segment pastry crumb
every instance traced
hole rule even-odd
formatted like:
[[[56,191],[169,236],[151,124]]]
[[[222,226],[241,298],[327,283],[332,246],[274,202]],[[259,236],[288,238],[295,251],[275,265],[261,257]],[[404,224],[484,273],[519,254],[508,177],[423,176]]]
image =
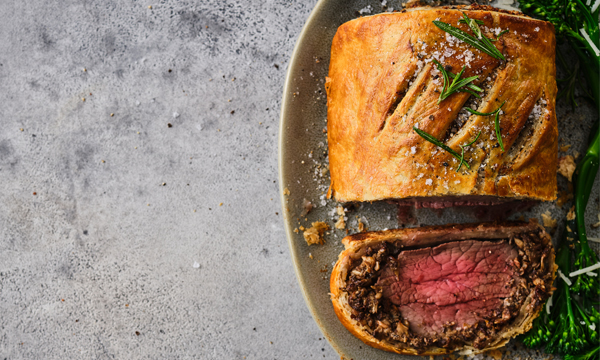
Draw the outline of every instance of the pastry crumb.
[[[362,219],[358,219],[358,230],[359,232],[363,232],[367,231],[367,227],[366,226],[361,220]]]
[[[335,228],[341,230],[345,229],[346,225],[345,221],[344,216],[339,216],[339,218],[335,224]]]
[[[569,220],[570,221],[575,219],[575,216],[574,205],[569,211],[567,215],[567,220]],[[599,217],[600,219],[600,216]]]
[[[284,188],[283,193],[285,195],[290,195],[290,192],[288,188],[286,188],[288,187]]]
[[[572,180],[572,176],[576,168],[576,164],[575,164],[573,156],[569,155],[565,155],[567,156],[561,157],[559,158],[558,163],[558,173],[567,178],[570,183]]]
[[[308,245],[317,244],[321,245],[324,244],[323,233],[330,228],[325,222],[313,222],[312,227],[304,231],[303,235]]]
[[[305,199],[303,199],[303,211],[301,215],[301,216],[305,216],[312,210],[314,206],[309,200]]]
[[[557,220],[552,218],[550,213],[549,211],[545,211],[547,212],[541,214],[542,220],[543,220],[543,224],[544,226],[549,228],[553,228],[557,226]]]
[[[495,349],[493,350],[487,351],[486,354],[487,355],[490,357],[491,357],[496,360],[501,360],[503,357],[503,352],[497,349]]]
[[[345,220],[345,212],[343,207],[342,206],[338,206],[336,210],[339,217],[338,221],[335,224],[335,228],[340,230],[345,229],[346,225]]]
[[[560,147],[559,150],[561,152],[567,152],[568,150],[571,146],[572,145],[564,145]]]

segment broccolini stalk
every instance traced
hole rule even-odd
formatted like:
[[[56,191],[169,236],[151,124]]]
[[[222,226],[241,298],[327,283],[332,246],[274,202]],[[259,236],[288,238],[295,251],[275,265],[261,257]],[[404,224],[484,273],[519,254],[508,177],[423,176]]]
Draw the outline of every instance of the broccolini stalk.
[[[578,312],[581,320],[580,323],[584,328],[586,336],[585,337],[589,344],[598,344],[598,333],[596,329],[597,318],[593,315],[589,315],[589,308],[585,310],[580,307],[576,301],[573,302]]]
[[[588,344],[584,330],[580,322],[576,306],[569,287],[564,280],[559,278],[556,292],[557,294],[557,302],[553,308],[553,314],[557,314],[555,320],[556,324],[556,328],[553,335],[546,346],[546,350],[552,353],[569,354],[576,354],[586,349]],[[570,271],[570,262],[571,253],[569,247],[569,242],[564,238],[557,255],[556,262],[563,274]]]
[[[600,72],[600,52],[598,48],[600,31],[599,30],[598,19],[599,7],[594,8],[591,1],[589,6],[585,4],[580,0],[520,0],[520,6],[523,12],[532,16],[551,22],[554,26],[558,36],[564,37],[568,40],[579,59],[584,70],[585,77],[596,105],[597,107],[600,94],[599,88],[600,84],[599,76]]]
[[[569,213],[564,237],[557,255],[557,264],[565,276],[569,276],[570,271],[577,271],[572,288],[559,278],[554,296],[555,302],[550,317],[557,324],[554,329],[548,328],[549,320],[541,320],[533,325],[532,332],[544,334],[547,329],[552,335],[546,345],[546,352],[564,354],[566,360],[585,360],[598,359],[598,335],[596,327],[600,318],[598,312],[593,303],[600,295],[599,276],[590,276],[588,271],[583,270],[598,263],[598,257],[588,246],[584,214],[595,178],[599,168],[599,140],[598,121],[592,128],[589,147],[584,157],[577,167],[574,181],[575,189],[575,211]],[[598,1],[566,0],[519,0],[521,9],[525,13],[553,23],[558,36],[566,38],[579,59],[580,69],[587,83],[589,92],[597,110],[600,104],[600,33],[598,20],[600,9]],[[567,90],[562,93],[574,103],[574,95],[573,88],[577,82],[576,68],[567,79]],[[527,333],[525,340],[530,339],[527,345],[543,344],[544,340],[542,336],[536,337]],[[575,262],[571,267],[571,249],[575,249]],[[559,60],[563,60],[559,53]]]
[[[574,264],[576,269],[582,269],[594,265],[598,263],[598,257],[594,251],[590,248],[588,243],[584,218],[585,211],[594,181],[599,169],[599,158],[600,144],[598,126],[598,121],[592,128],[590,143],[587,153],[578,165],[575,174],[575,210],[577,225],[577,231],[579,239],[578,253]],[[598,276],[590,276],[587,272],[577,276],[577,277],[571,290],[584,296],[596,298],[600,297],[600,284]]]
[[[566,355],[563,360],[596,360],[599,358],[600,354],[600,346],[599,348],[598,346],[583,354],[579,355]]]
[[[577,296],[570,285],[559,275],[555,291],[552,297],[554,304],[551,308],[551,314],[547,315],[545,310],[533,323],[532,328],[523,338],[523,343],[530,348],[545,346],[548,353],[558,353],[563,355],[583,353],[592,347],[600,343],[597,326],[600,319],[600,314],[594,306],[592,301],[597,297]],[[571,262],[572,254],[571,248],[580,241],[576,231],[577,225],[573,209],[568,214],[565,228],[556,257],[556,263],[563,275],[567,277],[569,273],[573,271],[576,264]]]
[[[553,320],[549,318],[549,316],[546,310],[547,304],[543,308],[540,315],[535,319],[532,325],[532,330],[525,334],[522,340],[525,346],[532,348],[536,348],[541,346],[546,345],[551,338],[555,327],[555,324]],[[551,301],[551,297],[548,301]]]

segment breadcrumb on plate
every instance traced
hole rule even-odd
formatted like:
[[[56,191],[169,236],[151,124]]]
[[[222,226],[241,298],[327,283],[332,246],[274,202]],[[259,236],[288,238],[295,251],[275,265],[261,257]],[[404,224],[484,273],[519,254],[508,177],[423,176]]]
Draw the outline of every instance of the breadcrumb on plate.
[[[571,146],[572,145],[564,145],[560,147],[559,150],[561,152],[567,152],[568,150]]]
[[[501,360],[503,357],[503,352],[497,349],[495,349],[493,350],[487,351],[485,354],[492,358],[496,360]]]
[[[572,180],[572,176],[576,168],[576,164],[575,164],[573,156],[569,155],[565,155],[567,156],[561,157],[559,158],[558,163],[558,173],[567,178],[570,183]]]
[[[313,222],[311,228],[306,229],[303,233],[303,235],[308,245],[317,244],[321,245],[324,244],[324,240],[322,236],[325,231],[329,229],[328,224],[324,222]]]
[[[547,212],[541,214],[542,219],[543,221],[543,225],[548,228],[553,228],[557,226],[557,220],[552,218],[550,213],[549,211],[545,211]]]
[[[367,231],[367,227],[366,226],[361,220],[362,219],[358,219],[358,230],[359,232],[363,232]]]
[[[343,207],[342,206],[338,206],[336,210],[339,217],[339,218],[335,224],[335,228],[340,230],[345,229],[346,225],[345,220],[345,212]]]

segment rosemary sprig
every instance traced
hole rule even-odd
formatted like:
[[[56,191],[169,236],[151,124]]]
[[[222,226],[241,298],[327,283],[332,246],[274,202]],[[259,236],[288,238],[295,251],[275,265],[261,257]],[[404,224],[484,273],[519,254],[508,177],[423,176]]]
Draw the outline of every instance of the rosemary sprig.
[[[504,152],[504,148],[502,139],[501,134],[499,120],[499,112],[497,112],[495,116],[495,130],[499,145],[500,145],[502,152]]]
[[[445,69],[436,59],[432,59],[437,66],[439,71],[442,72],[443,78],[444,83],[443,88],[437,103],[438,104],[445,99],[456,92],[461,91],[470,92],[468,93],[475,94],[470,90],[463,88],[473,84],[471,84],[473,81],[478,79],[478,76],[474,76],[463,79],[460,78],[464,72],[466,67],[464,65],[460,72],[456,75],[452,74],[452,82],[450,82],[450,77],[449,73]],[[476,91],[481,91],[483,90],[473,85]],[[479,97],[478,95],[475,96]]]
[[[463,12],[463,21],[467,23],[467,24],[476,36],[471,35],[460,29],[443,22],[435,20],[433,22],[437,27],[464,42],[497,59],[506,60],[504,56],[499,51],[491,42],[487,37],[483,36],[479,27],[475,19],[471,19]]]
[[[502,31],[497,35],[496,39],[488,39],[491,41],[498,41],[501,36],[506,33],[510,31],[507,29],[506,29]]]
[[[484,22],[482,20],[474,19],[475,22],[479,25],[484,25]],[[460,18],[459,23],[462,23],[467,24],[467,21],[465,19],[461,19]]]
[[[465,148],[473,144],[480,137],[481,130],[474,140],[469,143],[465,145],[458,145],[461,147],[462,151],[460,155],[455,151],[443,143],[438,140],[430,134],[413,126],[413,130],[419,135],[426,140],[441,148],[449,153],[459,161],[459,165],[456,171],[459,171],[463,164],[470,170],[471,168],[468,163],[464,159],[464,152]]]
[[[499,113],[502,107],[506,102],[506,99],[497,109],[492,112],[486,113],[479,112],[468,107],[464,108],[472,114],[482,116],[490,116],[495,115],[495,130],[499,145],[500,145],[502,151],[504,152],[504,148],[503,143],[501,136],[501,134],[499,122]]]
[[[462,149],[461,154],[461,158],[464,159],[464,155],[465,147],[468,147],[474,143],[478,139],[481,134],[481,132],[480,130],[477,136],[476,136],[474,140],[465,145],[459,145],[461,148]],[[460,170],[460,169],[462,165],[462,160],[457,169],[457,171]]]
[[[477,86],[472,83],[471,83],[466,86],[470,91],[467,91],[467,89],[459,89],[459,91],[470,92],[470,93],[478,98],[480,98],[480,96],[472,91],[483,92],[483,91],[484,90]],[[447,71],[448,75],[453,79],[457,76],[454,73]]]
[[[489,116],[494,115],[500,111],[502,107],[506,102],[506,99],[497,109],[492,112],[486,113],[479,112],[468,107],[465,107],[465,111],[466,110],[472,114],[482,116]]]

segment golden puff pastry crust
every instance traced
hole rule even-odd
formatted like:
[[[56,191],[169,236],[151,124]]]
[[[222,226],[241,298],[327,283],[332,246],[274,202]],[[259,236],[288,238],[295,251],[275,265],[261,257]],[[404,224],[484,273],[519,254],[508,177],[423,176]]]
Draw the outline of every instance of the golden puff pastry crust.
[[[512,338],[528,331],[543,308],[544,301],[551,295],[553,282],[556,276],[557,267],[554,261],[555,255],[550,237],[538,223],[530,221],[529,223],[517,222],[466,224],[455,224],[415,228],[397,229],[375,232],[361,233],[345,237],[342,241],[345,247],[334,267],[330,279],[330,295],[335,313],[343,325],[355,336],[368,345],[385,351],[413,355],[438,355],[451,353],[456,351],[464,355],[475,354],[503,347]],[[350,276],[353,272],[352,266],[362,258],[364,263],[367,248],[377,248],[383,243],[393,244],[398,248],[416,249],[435,246],[446,243],[476,239],[480,241],[500,241],[510,239],[511,243],[525,249],[531,249],[518,238],[525,239],[525,235],[533,238],[537,248],[535,258],[539,260],[541,255],[541,266],[533,264],[536,269],[526,285],[532,289],[521,303],[520,307],[508,322],[486,339],[485,347],[477,347],[468,340],[462,344],[450,341],[445,347],[433,345],[417,348],[407,342],[397,341],[390,341],[384,337],[374,335],[373,329],[358,321],[350,304],[349,288]],[[371,288],[377,290],[377,284]],[[529,256],[532,252],[525,250]],[[392,330],[396,324],[391,324]],[[510,286],[517,287],[516,283]]]
[[[333,40],[329,72],[326,82],[328,111],[328,139],[331,182],[330,192],[338,202],[449,196],[488,196],[510,199],[552,200],[556,198],[556,179],[558,134],[555,110],[556,80],[554,28],[550,23],[529,18],[514,12],[501,11],[488,6],[418,8],[400,13],[388,13],[355,19],[340,26]],[[434,25],[433,20],[443,21],[471,33],[465,23],[459,23],[463,12],[471,18],[483,21],[481,28],[484,35],[493,39],[504,30],[508,30],[494,44],[507,60],[498,60],[451,36]],[[478,101],[466,92],[458,92],[437,104],[443,85],[442,76],[433,63],[434,57],[455,75],[466,65],[463,78],[478,75],[475,84],[485,90]],[[460,154],[461,148],[481,133],[477,141],[465,150],[464,156],[471,168],[464,166],[457,172],[459,162],[452,155],[424,139],[413,131],[413,125],[427,132]],[[498,146],[493,117],[468,114],[463,107],[468,106],[482,113],[495,111],[504,102],[499,120],[505,152]]]

